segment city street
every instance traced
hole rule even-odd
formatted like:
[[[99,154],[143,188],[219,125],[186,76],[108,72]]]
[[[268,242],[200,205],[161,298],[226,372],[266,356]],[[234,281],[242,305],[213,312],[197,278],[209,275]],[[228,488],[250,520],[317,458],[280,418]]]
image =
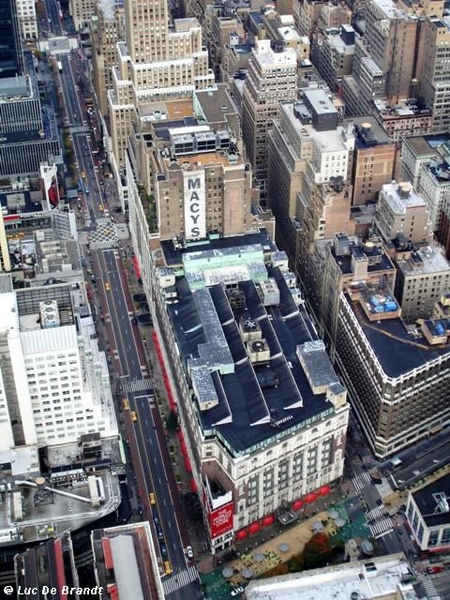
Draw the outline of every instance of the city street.
[[[106,309],[104,313],[105,324],[111,331],[110,344],[113,370],[118,374],[120,388],[129,401],[129,410],[123,411],[129,437],[130,447],[139,490],[140,499],[144,514],[152,524],[156,548],[160,555],[162,565],[168,560],[174,573],[164,578],[164,587],[170,594],[170,598],[179,599],[201,597],[197,569],[188,564],[183,550],[188,543],[177,488],[166,445],[165,434],[155,401],[151,380],[147,374],[146,357],[137,325],[132,324],[133,311],[131,299],[127,293],[126,275],[122,268],[120,254],[116,249],[93,252],[93,263],[97,264],[98,280],[98,295]],[[155,495],[155,505],[150,504],[149,492]],[[137,420],[132,418],[134,412]],[[105,290],[108,283],[109,291]]]

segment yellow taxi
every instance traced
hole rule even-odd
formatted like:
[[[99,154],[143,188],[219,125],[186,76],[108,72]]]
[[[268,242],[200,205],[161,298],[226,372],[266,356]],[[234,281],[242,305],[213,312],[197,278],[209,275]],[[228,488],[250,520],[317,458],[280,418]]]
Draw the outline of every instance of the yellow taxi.
[[[164,564],[164,568],[165,574],[169,575],[170,574],[174,571],[173,570],[169,561],[165,561]]]
[[[156,503],[156,501],[155,496],[153,492],[150,492],[149,495],[149,500],[151,505],[155,505]]]
[[[105,290],[109,292],[111,290],[111,286],[109,282],[106,282],[105,285]]]
[[[129,410],[129,403],[128,399],[123,399],[123,409],[125,410]]]
[[[138,419],[137,415],[135,411],[132,411],[131,414],[132,421],[136,422]]]

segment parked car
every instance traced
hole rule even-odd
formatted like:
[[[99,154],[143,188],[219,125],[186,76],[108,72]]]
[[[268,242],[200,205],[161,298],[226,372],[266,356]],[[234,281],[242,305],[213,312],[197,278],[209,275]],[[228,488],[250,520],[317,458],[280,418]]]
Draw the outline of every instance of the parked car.
[[[231,591],[231,596],[234,597],[235,597],[243,593],[244,591],[244,587],[240,586],[235,588]]]
[[[186,549],[186,554],[189,559],[192,559],[194,555],[193,552],[193,550],[191,546],[187,546]]]

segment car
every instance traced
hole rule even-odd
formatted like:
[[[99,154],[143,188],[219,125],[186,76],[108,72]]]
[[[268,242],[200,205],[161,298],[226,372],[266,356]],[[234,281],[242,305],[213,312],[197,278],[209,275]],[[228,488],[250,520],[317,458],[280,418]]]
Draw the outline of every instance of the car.
[[[135,411],[132,411],[131,413],[131,417],[133,422],[136,422],[138,419],[137,415]]]
[[[171,574],[173,571],[171,565],[172,564],[168,561],[165,561],[164,564],[164,570],[167,575]]]
[[[440,573],[444,571],[444,566],[440,565],[437,565],[433,566],[429,566],[427,569],[427,573],[430,574],[436,574]]]
[[[163,558],[167,558],[168,554],[167,549],[165,545],[166,544],[161,543],[160,547],[161,551],[161,554]]]
[[[84,171],[81,172],[81,177],[84,178],[86,178],[86,175]]]
[[[240,586],[238,587],[237,587],[232,590],[231,591],[231,596],[234,597],[235,597],[243,593],[244,591],[244,587]]]
[[[109,282],[106,282],[105,285],[105,289],[106,291],[110,291],[111,290],[111,286]]]
[[[382,479],[378,477],[371,476],[371,483],[378,485],[381,485],[382,483]]]
[[[194,555],[193,552],[193,550],[191,546],[187,546],[186,549],[186,554],[189,559],[192,559]]]
[[[160,525],[156,525],[157,535],[159,540],[164,540],[164,535]]]
[[[155,503],[156,505],[156,501],[155,496],[153,492],[150,492],[149,494],[149,498],[150,504],[154,505]]]
[[[123,409],[125,410],[129,410],[130,406],[129,408],[129,403],[128,399],[124,398],[126,399],[123,399]]]

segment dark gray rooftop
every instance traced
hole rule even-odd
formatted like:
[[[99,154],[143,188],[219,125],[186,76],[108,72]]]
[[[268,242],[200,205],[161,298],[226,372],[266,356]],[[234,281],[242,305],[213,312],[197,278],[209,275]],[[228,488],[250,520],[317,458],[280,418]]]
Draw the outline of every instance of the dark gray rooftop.
[[[219,400],[214,406],[198,412],[203,429],[208,435],[219,435],[232,451],[240,453],[276,435],[287,434],[294,428],[303,426],[308,419],[317,419],[335,410],[324,393],[314,395],[296,353],[298,346],[306,342],[317,340],[317,334],[308,316],[301,306],[298,310],[282,272],[278,267],[269,269],[268,276],[275,280],[280,292],[280,304],[273,306],[263,306],[255,283],[251,281],[240,282],[238,286],[242,303],[237,307],[232,308],[224,287],[220,283],[202,291],[203,295],[209,295],[208,305],[214,307],[232,362],[225,361],[222,369],[216,368],[206,383],[208,397],[215,397]],[[209,318],[199,314],[200,305],[195,298],[198,291],[191,292],[184,277],[177,281],[179,302],[168,307],[184,366],[200,368],[205,357],[201,358],[202,344],[212,335],[205,330]],[[240,323],[256,322],[253,332],[257,330],[268,354],[266,359],[252,363],[239,330]]]
[[[428,527],[450,524],[450,510],[449,506],[450,500],[450,475],[447,474],[418,491],[413,494],[413,498],[425,521]]]
[[[371,346],[385,373],[390,377],[396,378],[437,358],[450,353],[450,345],[443,347],[431,346],[424,337],[414,337],[407,332],[400,318],[369,322],[363,310],[358,303],[352,302],[347,295],[347,300],[352,308]]]

